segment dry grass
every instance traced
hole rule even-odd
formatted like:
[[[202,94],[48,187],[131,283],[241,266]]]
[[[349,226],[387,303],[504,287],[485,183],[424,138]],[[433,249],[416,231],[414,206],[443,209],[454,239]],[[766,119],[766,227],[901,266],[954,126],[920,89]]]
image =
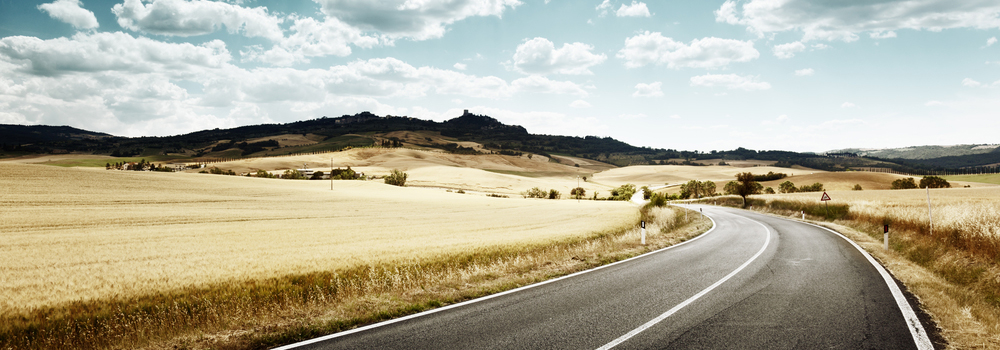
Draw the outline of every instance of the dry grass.
[[[798,218],[799,210],[805,210],[814,219],[835,219],[834,223],[850,227],[864,234],[851,236],[858,242],[868,242],[866,248],[881,259],[884,265],[907,285],[937,322],[952,348],[974,348],[991,349],[1000,348],[1000,245],[1000,188],[974,188],[932,189],[930,193],[934,226],[931,233],[926,190],[844,191],[831,191],[831,214],[827,215],[817,193],[809,193],[757,196],[752,201],[754,209]],[[884,224],[890,224],[890,252],[881,250],[882,229]],[[719,202],[739,203],[738,198],[729,200],[720,197]]]
[[[0,289],[1,347],[129,348],[206,342],[213,347],[252,346],[295,340],[314,332],[333,331],[521,285],[626,257],[689,237],[696,230],[659,230],[683,224],[671,209],[657,209],[660,224],[650,227],[651,246],[639,247],[637,233],[623,228],[634,226],[638,216],[634,207],[621,202],[559,201],[490,198],[356,181],[340,181],[332,192],[328,182],[261,179],[210,175],[116,172],[0,163],[0,187],[4,188],[0,221]]]

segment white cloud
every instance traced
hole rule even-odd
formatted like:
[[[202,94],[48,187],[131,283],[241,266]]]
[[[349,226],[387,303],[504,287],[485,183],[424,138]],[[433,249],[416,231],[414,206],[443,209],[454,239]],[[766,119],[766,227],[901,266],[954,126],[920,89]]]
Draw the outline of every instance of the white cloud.
[[[583,100],[574,100],[569,106],[573,108],[587,108],[591,107],[591,104]]]
[[[111,10],[117,17],[117,21],[121,27],[129,30],[161,35],[182,36],[192,36],[209,34],[225,26],[229,33],[241,33],[248,37],[260,37],[275,41],[281,40],[284,36],[281,27],[282,19],[269,14],[265,7],[247,8],[222,2],[199,0],[153,0],[148,5],[139,0],[126,0],[122,3],[115,5]]]
[[[296,18],[290,29],[294,33],[283,39],[269,50],[265,51],[259,46],[252,47],[248,52],[240,51],[246,61],[259,61],[281,66],[288,66],[298,63],[308,63],[310,57],[335,56],[349,56],[352,52],[350,45],[367,48],[386,43],[386,39],[374,36],[366,35],[360,31],[345,24],[334,18],[329,18],[324,21],[320,21],[306,16],[305,18]]]
[[[804,0],[752,0],[744,1],[726,0],[716,12],[716,21],[745,26],[748,31],[763,37],[767,34],[790,31],[801,32],[803,42],[814,40],[839,40],[847,42],[858,40],[858,34],[868,32],[872,38],[895,37],[894,30],[905,29],[937,31],[953,28],[968,28],[987,29],[1000,27],[1000,18],[996,15],[1000,10],[1000,3],[993,1],[969,1],[958,4],[953,0],[892,0],[867,2],[845,1],[825,1],[821,2]]]
[[[809,76],[814,75],[814,70],[811,68],[808,68],[804,69],[795,70],[794,73],[797,76]]]
[[[463,63],[455,63],[452,67],[458,70],[465,70],[467,69],[467,65]]]
[[[780,59],[786,59],[794,57],[795,53],[805,50],[805,45],[800,42],[793,42],[779,45],[775,45],[773,49],[775,56]]]
[[[321,11],[329,18],[335,18],[353,27],[365,32],[374,31],[392,40],[399,39],[424,40],[443,37],[449,24],[474,16],[493,16],[500,17],[507,8],[514,8],[522,4],[519,0],[393,0],[381,1],[359,0],[313,0],[321,5]]]
[[[681,116],[676,114],[672,115],[670,115],[669,118],[674,119],[681,119]]]
[[[631,95],[634,97],[658,97],[665,96],[661,89],[662,82],[654,82],[649,84],[640,83],[635,86],[636,91]]]
[[[962,82],[963,87],[964,86],[976,88],[991,88],[995,87],[1000,86],[1000,79],[992,83],[982,83],[978,81],[969,78],[965,78]]]
[[[305,119],[336,112],[353,113],[359,110],[397,114],[402,110],[380,103],[379,98],[419,99],[428,95],[438,95],[452,99],[459,97],[507,100],[520,94],[559,94],[584,97],[588,95],[586,88],[572,82],[552,80],[535,75],[509,82],[494,76],[478,76],[432,67],[416,67],[391,57],[355,61],[322,69],[299,69],[275,67],[245,69],[232,65],[230,53],[221,41],[211,41],[201,45],[166,43],[119,32],[115,33],[79,33],[70,38],[42,39],[19,36],[0,38],[0,120],[17,123],[68,125],[125,135],[157,135],[182,133],[200,129]]]
[[[724,67],[733,62],[746,62],[759,57],[759,52],[753,48],[753,42],[711,37],[693,40],[689,45],[663,36],[660,32],[646,32],[626,39],[624,48],[617,53],[617,57],[626,60],[625,67],[632,68],[641,67],[649,64],[666,65],[670,68],[690,67],[711,69]]]
[[[600,16],[606,16],[608,12],[612,7],[613,6],[610,2],[610,0],[605,0],[595,8],[599,13]]]
[[[706,75],[691,77],[690,80],[691,86],[714,87],[723,87],[729,89],[736,89],[748,91],[761,90],[765,90],[770,89],[771,85],[766,82],[758,82],[756,77],[752,76],[741,76],[734,74],[708,74]]]
[[[933,106],[939,106],[943,105],[943,103],[939,101],[935,100],[932,100],[927,102],[923,105],[926,106],[930,107]]]
[[[36,7],[40,10],[46,12],[53,18],[69,24],[78,29],[91,29],[98,28],[99,25],[93,12],[82,8],[82,3],[78,0],[56,0],[55,2],[42,4]]]
[[[840,107],[843,108],[853,108],[857,106],[853,103],[849,102],[843,102]]]
[[[651,15],[646,4],[642,2],[638,2],[633,0],[631,5],[622,4],[620,8],[616,12],[616,17],[650,17]]]
[[[623,119],[640,119],[649,117],[646,114],[642,113],[637,113],[639,114],[619,114],[616,118]]]
[[[518,46],[513,57],[513,65],[517,71],[527,74],[565,74],[569,75],[594,74],[588,69],[605,61],[607,57],[603,54],[592,54],[593,46],[581,43],[566,43],[557,50],[552,42],[545,38],[537,37],[526,41]]]
[[[875,39],[881,39],[896,38],[897,34],[893,31],[889,30],[891,31],[884,31],[886,32],[878,31],[874,31],[869,33],[870,38]]]
[[[830,48],[830,46],[822,43],[818,43],[811,45],[811,47],[816,50],[821,50],[825,49]]]
[[[987,38],[986,45],[987,47],[991,46],[997,42],[997,38],[996,37],[992,37],[988,39]]]

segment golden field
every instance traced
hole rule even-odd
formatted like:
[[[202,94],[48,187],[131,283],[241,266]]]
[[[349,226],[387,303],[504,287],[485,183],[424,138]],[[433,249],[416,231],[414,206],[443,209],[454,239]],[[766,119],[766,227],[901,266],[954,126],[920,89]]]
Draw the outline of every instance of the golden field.
[[[448,255],[492,246],[540,244],[583,237],[633,224],[638,218],[635,206],[625,203],[527,200],[464,195],[422,188],[400,188],[372,181],[337,181],[333,192],[328,181],[296,181],[196,174],[122,172],[0,163],[0,184],[4,194],[0,202],[0,233],[0,316],[71,301],[140,295],[232,280],[257,279],[370,264]]]

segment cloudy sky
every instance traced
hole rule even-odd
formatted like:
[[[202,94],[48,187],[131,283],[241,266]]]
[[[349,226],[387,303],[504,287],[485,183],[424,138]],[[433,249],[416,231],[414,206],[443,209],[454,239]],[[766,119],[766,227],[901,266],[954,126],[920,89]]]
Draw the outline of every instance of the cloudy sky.
[[[463,108],[526,127],[531,133],[610,136],[638,146],[708,151],[737,148],[819,151],[850,147],[893,147],[933,144],[1000,143],[1000,2],[993,0],[714,0],[710,1],[556,0],[85,0],[0,0],[0,123],[63,125],[127,136],[179,134],[209,128],[285,122],[369,111],[443,121],[460,115]]]

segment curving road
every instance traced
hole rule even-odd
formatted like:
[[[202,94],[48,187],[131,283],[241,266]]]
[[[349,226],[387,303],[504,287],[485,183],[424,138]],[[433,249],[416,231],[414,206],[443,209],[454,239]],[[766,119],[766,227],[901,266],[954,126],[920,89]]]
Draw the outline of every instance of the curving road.
[[[656,349],[667,348],[692,349],[932,349],[925,333],[897,288],[856,246],[829,230],[798,222],[727,208],[691,206],[694,210],[702,209],[716,224],[712,231],[686,243],[615,264],[501,294],[400,319],[287,346],[281,349]]]

